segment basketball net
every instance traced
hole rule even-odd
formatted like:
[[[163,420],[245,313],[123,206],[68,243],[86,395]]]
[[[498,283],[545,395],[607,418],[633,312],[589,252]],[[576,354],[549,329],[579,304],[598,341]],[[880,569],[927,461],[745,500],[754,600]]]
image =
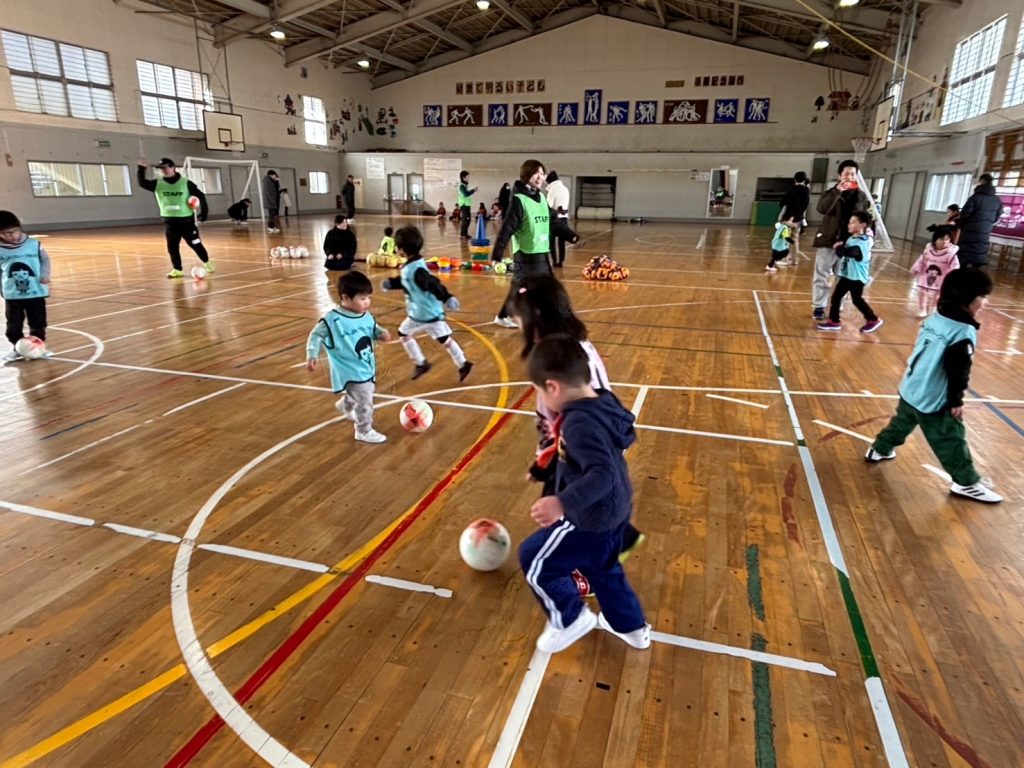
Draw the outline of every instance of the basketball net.
[[[857,173],[857,182],[859,187],[865,194],[869,202],[869,211],[874,220],[874,242],[872,249],[878,252],[894,252],[894,247],[876,202],[873,197],[869,186],[866,182],[859,167]],[[875,142],[872,137],[853,138],[852,142],[855,161],[859,164],[864,162],[868,152]]]

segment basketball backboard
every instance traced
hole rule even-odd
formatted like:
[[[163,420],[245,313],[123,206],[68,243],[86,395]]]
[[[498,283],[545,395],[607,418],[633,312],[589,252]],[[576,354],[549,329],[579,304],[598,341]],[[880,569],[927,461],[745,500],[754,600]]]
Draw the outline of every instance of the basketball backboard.
[[[210,111],[205,111],[204,117],[206,140],[206,147],[210,150],[241,152],[245,152],[245,146],[242,119],[240,115]]]
[[[869,151],[878,151],[886,148],[889,140],[891,119],[894,105],[894,98],[890,97],[883,100],[876,106],[874,122],[871,127],[871,133],[874,143]]]

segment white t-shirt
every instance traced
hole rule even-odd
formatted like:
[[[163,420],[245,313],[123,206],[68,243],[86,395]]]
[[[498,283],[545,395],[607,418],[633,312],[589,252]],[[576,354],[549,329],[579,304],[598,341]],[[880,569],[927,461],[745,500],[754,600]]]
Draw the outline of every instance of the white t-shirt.
[[[556,211],[560,208],[567,212],[564,214],[559,214],[563,217],[567,217],[567,213],[569,209],[570,198],[569,191],[565,184],[559,179],[550,183],[547,188],[546,195],[547,203],[552,210]]]

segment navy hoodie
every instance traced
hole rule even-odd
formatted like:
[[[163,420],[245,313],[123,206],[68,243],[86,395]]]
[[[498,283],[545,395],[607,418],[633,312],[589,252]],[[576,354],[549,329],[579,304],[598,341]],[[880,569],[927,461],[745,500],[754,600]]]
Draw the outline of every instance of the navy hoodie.
[[[634,417],[609,390],[598,390],[598,398],[584,398],[563,405],[556,482],[556,495],[563,505],[565,518],[583,531],[598,532],[615,530],[630,518],[632,509],[632,489],[623,452],[635,441]]]

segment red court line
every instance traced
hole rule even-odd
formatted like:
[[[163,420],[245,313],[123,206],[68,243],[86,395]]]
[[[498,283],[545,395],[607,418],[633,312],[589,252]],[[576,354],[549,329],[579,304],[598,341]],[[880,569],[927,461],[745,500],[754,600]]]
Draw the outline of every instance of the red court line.
[[[512,414],[505,413],[459,460],[453,467],[417,504],[412,511],[335,589],[328,597],[274,652],[236,692],[234,697],[240,704],[244,704],[272,677],[344,598],[364,577],[371,566],[393,546],[403,534],[474,459],[511,418]],[[225,725],[223,719],[217,714],[196,732],[190,740],[178,750],[166,764],[164,768],[182,768],[190,763]],[[517,410],[532,394],[532,387],[510,407]]]

